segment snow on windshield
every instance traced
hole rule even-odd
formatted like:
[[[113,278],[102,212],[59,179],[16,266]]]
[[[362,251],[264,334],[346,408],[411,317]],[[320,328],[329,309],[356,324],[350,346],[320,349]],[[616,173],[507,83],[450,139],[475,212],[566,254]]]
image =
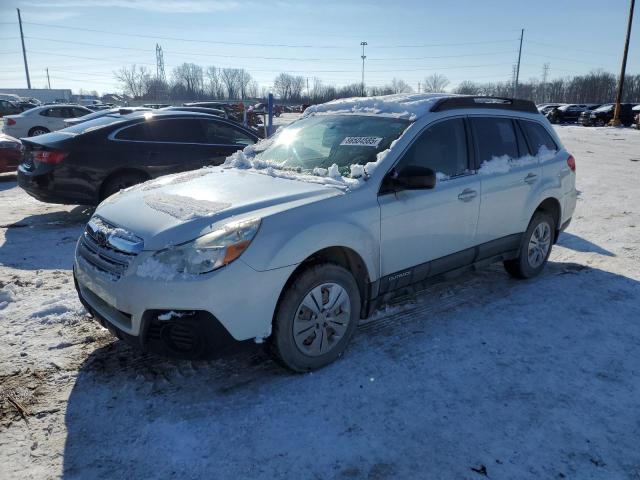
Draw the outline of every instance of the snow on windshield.
[[[235,153],[225,161],[223,168],[233,168],[250,169],[273,176],[296,179],[335,186],[355,187],[368,177],[387,154],[412,122],[404,119],[371,116],[332,115],[314,117],[306,117],[279,131],[277,135]]]

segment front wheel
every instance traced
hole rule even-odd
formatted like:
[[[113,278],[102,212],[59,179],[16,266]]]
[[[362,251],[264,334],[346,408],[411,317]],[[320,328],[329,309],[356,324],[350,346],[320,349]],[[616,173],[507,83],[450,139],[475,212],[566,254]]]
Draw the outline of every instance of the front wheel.
[[[553,242],[553,238],[555,234],[555,222],[552,216],[543,212],[537,212],[533,217],[524,235],[520,250],[517,258],[505,261],[504,266],[508,273],[515,278],[524,279],[532,278],[536,276],[542,271],[548,260]]]
[[[334,361],[342,355],[355,331],[360,317],[361,300],[359,290],[355,280],[349,271],[338,265],[326,263],[308,268],[295,278],[283,295],[274,319],[273,331],[270,341],[271,350],[277,361],[293,371],[303,372],[320,368]]]

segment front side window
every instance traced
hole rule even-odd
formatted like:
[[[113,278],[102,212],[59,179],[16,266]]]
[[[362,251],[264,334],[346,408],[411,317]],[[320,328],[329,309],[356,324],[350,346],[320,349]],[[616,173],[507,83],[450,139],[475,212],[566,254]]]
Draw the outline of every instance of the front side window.
[[[551,151],[557,151],[557,145],[550,135],[543,126],[535,122],[521,120],[520,125],[522,126],[529,141],[530,146],[534,155],[538,154],[543,147]]]
[[[451,119],[437,123],[426,130],[417,138],[403,157],[398,166],[400,169],[407,166],[416,166],[429,168],[435,172],[451,177],[463,174],[468,170],[468,156],[465,126],[463,119]]]
[[[410,124],[409,120],[378,116],[344,115],[313,115],[297,121],[287,127],[280,129],[269,146],[258,155],[258,159],[276,164],[281,168],[311,172],[316,168],[327,169],[335,164],[342,175],[349,174],[351,164],[364,165],[377,160],[377,154],[389,148],[391,144]]]
[[[518,158],[518,144],[512,120],[507,118],[489,117],[475,117],[470,119],[473,128],[478,150],[478,160],[479,164],[490,160],[495,157],[506,155],[511,158]]]
[[[247,146],[255,143],[253,139],[243,132],[238,129],[232,127],[219,122],[211,121],[203,121],[204,135],[205,135],[206,143],[214,144],[237,145]]]

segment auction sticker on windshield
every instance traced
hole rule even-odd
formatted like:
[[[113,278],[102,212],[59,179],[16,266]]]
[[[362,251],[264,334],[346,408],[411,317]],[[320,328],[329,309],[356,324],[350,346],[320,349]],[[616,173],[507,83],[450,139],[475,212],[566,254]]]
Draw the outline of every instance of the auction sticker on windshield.
[[[378,137],[346,137],[339,145],[356,146],[368,146],[372,147],[377,148],[379,144],[384,138]]]

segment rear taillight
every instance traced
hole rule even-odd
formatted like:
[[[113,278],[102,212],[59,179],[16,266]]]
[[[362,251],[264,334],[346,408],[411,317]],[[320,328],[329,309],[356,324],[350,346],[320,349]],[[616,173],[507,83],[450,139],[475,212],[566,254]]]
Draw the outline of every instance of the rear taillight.
[[[61,162],[68,156],[68,152],[58,151],[54,151],[38,150],[32,152],[32,158],[34,161],[38,161],[42,163],[53,164],[57,164]]]
[[[576,170],[576,165],[574,157],[572,155],[568,155],[570,156],[567,159],[567,164],[571,171],[575,172]]]
[[[11,126],[16,124],[16,121],[14,119],[10,118],[6,118],[5,121],[6,121],[6,125]]]

